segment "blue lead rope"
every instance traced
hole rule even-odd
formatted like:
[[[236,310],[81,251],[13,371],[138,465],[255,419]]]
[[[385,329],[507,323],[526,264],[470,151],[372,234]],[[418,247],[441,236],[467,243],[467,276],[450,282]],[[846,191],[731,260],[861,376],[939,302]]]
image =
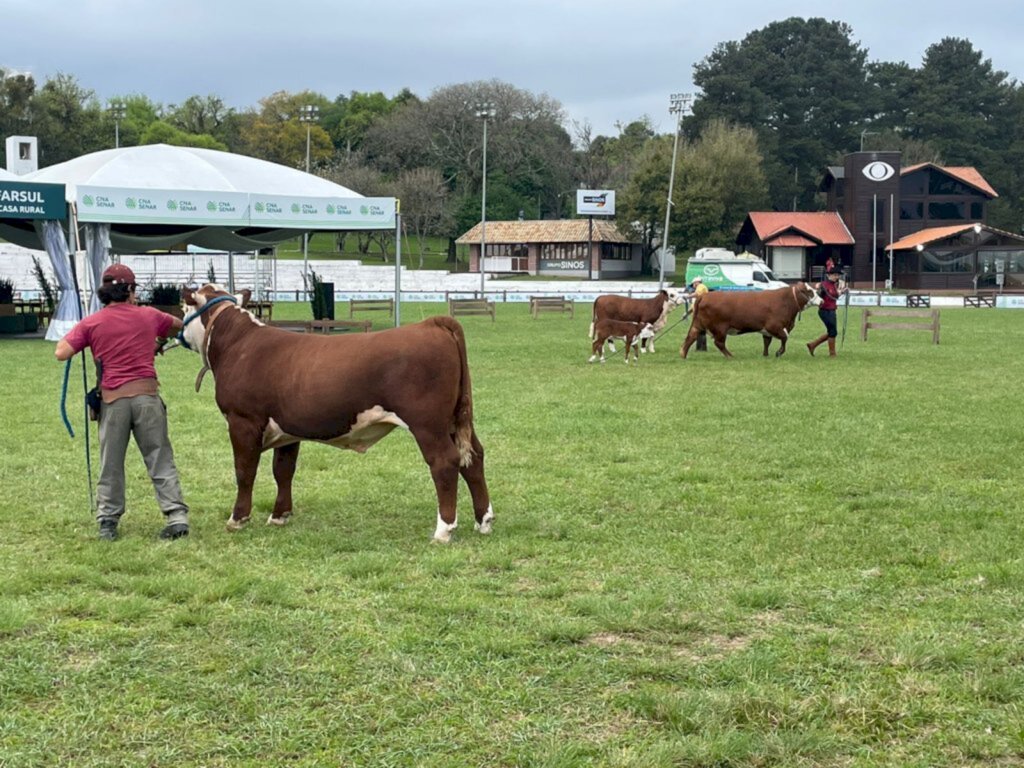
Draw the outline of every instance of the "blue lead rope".
[[[63,421],[66,428],[72,440],[75,435],[66,410],[66,399],[69,380],[69,376],[73,358],[69,358],[66,362],[63,379],[60,408]]]

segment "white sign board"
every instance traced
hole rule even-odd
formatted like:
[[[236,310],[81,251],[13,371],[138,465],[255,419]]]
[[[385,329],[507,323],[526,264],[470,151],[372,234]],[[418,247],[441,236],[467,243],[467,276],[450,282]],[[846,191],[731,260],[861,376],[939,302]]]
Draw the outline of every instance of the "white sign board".
[[[995,304],[997,308],[1024,309],[1024,295],[997,295],[996,298]]]
[[[249,226],[249,197],[247,193],[229,192],[194,192],[170,190],[141,189],[78,185],[76,199],[79,222],[92,222],[201,225],[210,226]]]
[[[286,228],[313,229],[323,227],[331,229],[393,229],[396,224],[396,207],[395,198],[350,198],[300,197],[260,194],[250,194],[251,206],[250,221],[253,226],[266,226]]]
[[[611,216],[615,215],[615,190],[577,190],[577,202],[576,206],[578,215],[598,215]]]

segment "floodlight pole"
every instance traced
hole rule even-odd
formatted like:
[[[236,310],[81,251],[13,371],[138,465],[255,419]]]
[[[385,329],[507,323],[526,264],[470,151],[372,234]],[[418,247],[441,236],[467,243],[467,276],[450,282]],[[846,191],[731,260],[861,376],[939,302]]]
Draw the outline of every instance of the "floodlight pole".
[[[676,115],[676,124],[666,208],[665,221],[661,244],[661,256],[659,260],[659,291],[663,289],[664,285],[665,262],[667,254],[668,235],[674,183],[674,179],[681,121],[685,112],[693,98],[693,94],[685,93],[675,93],[670,95],[670,114]]]
[[[123,102],[115,101],[110,104],[108,109],[115,122],[115,148],[119,148],[119,123],[126,115],[126,106]]]
[[[305,105],[299,109],[299,120],[307,125],[306,155],[305,160],[305,170],[308,175],[310,171],[311,125],[318,119],[319,107],[315,105]],[[303,278],[304,284],[308,294],[308,243],[309,237],[308,232],[304,232],[303,237]]]
[[[488,119],[495,117],[495,109],[492,103],[481,103],[477,108],[475,115],[483,120],[482,178],[481,227],[481,238],[479,264],[481,279],[481,298],[485,298],[485,275],[484,264],[486,245],[486,194],[487,172],[487,133]]]

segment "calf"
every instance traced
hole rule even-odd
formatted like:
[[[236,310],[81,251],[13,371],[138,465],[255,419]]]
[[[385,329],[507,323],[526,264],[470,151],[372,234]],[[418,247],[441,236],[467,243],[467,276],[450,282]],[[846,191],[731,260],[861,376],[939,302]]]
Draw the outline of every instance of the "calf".
[[[631,346],[634,353],[634,358],[638,363],[639,355],[638,347],[643,340],[653,338],[655,332],[651,323],[603,319],[595,323],[594,328],[595,335],[592,347],[592,354],[588,361],[593,362],[599,357],[601,363],[605,362],[604,351],[604,345],[607,340],[610,344],[613,338],[623,338],[625,342],[625,361],[628,365]]]
[[[698,297],[694,304],[691,327],[680,350],[681,356],[685,359],[691,346],[697,339],[702,330],[712,334],[716,347],[727,357],[733,357],[725,345],[726,336],[750,333],[762,333],[764,342],[764,356],[768,356],[768,350],[773,338],[780,339],[781,345],[775,357],[784,355],[788,338],[794,326],[797,315],[807,306],[820,304],[821,300],[814,288],[801,281],[791,286],[766,291],[713,291]]]
[[[684,301],[682,292],[676,289],[660,290],[655,296],[647,299],[639,299],[613,294],[599,296],[595,301],[593,307],[593,321],[590,327],[589,338],[595,339],[595,324],[602,320],[608,319],[652,324],[655,335],[665,326],[669,312]],[[653,342],[645,339],[646,345],[654,353]],[[615,352],[614,342],[609,341],[611,352]]]

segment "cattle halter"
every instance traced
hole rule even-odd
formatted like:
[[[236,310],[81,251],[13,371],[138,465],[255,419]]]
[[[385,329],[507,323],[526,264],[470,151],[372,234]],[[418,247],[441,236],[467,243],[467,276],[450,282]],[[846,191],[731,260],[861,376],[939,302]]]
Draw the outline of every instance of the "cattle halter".
[[[237,301],[233,296],[225,295],[213,299],[207,302],[201,307],[184,319],[182,328],[177,335],[178,342],[187,349],[194,351],[185,338],[184,332],[186,327],[193,321],[199,318],[203,314],[217,304],[228,301],[237,305]]]

